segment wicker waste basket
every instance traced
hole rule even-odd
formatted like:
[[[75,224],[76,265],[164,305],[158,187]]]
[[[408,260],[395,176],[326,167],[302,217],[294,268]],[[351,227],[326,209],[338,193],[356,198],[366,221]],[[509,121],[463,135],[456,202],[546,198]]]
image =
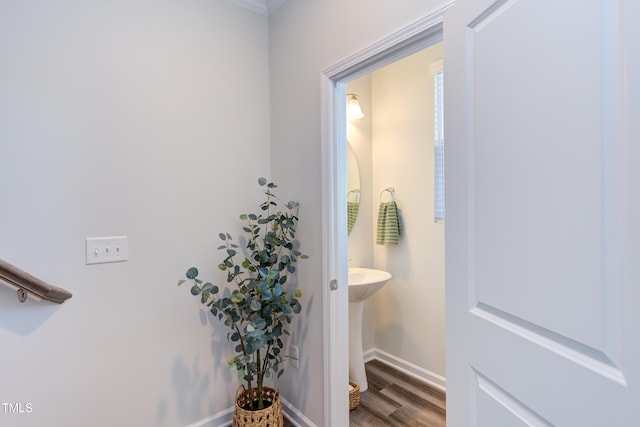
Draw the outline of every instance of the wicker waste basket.
[[[358,384],[350,380],[349,381],[349,409],[352,410],[356,408],[359,405],[360,401],[360,388]]]
[[[247,391],[242,384],[236,394],[236,402],[232,427],[283,427],[283,417],[281,403],[279,396],[279,391],[268,387],[263,387],[264,393],[264,401],[271,403],[267,408],[260,410],[247,410],[243,408],[250,402],[258,400],[258,394],[257,387]]]

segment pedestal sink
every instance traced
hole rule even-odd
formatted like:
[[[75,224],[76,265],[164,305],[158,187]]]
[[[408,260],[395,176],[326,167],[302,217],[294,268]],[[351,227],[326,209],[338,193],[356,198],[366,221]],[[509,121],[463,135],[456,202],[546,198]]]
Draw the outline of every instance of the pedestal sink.
[[[367,268],[361,268],[349,268],[348,273],[349,317],[349,365],[350,379],[358,384],[361,392],[367,391],[368,385],[364,364],[362,337],[362,322],[364,303],[368,298],[380,289],[391,279],[392,275],[385,271]]]

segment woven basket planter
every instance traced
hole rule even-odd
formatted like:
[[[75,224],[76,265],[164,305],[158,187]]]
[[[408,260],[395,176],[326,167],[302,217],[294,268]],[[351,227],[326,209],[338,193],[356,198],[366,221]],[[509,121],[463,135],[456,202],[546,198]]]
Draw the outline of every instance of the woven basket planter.
[[[349,409],[352,410],[356,408],[359,405],[360,401],[360,388],[358,384],[350,380],[349,379],[349,384],[350,384],[352,388],[349,392]]]
[[[232,427],[283,427],[283,417],[279,391],[268,387],[263,387],[265,406],[269,403],[271,404],[263,410],[250,410],[244,409],[250,402],[258,400],[258,388],[253,388],[247,391],[242,384],[236,394],[236,401]]]

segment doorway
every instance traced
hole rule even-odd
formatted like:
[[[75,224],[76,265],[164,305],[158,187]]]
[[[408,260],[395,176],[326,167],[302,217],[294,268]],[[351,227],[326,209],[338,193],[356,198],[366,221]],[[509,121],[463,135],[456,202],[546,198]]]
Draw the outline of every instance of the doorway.
[[[348,362],[344,356],[348,351],[348,333],[344,325],[348,325],[348,300],[347,277],[348,263],[347,234],[341,230],[347,230],[346,205],[347,201],[346,180],[346,119],[345,102],[347,82],[443,41],[442,19],[448,5],[349,58],[322,72],[322,113],[323,144],[322,159],[323,181],[324,254],[327,261],[323,267],[325,282],[330,284],[323,293],[325,334],[324,338],[325,358],[325,419],[328,425],[348,425]]]

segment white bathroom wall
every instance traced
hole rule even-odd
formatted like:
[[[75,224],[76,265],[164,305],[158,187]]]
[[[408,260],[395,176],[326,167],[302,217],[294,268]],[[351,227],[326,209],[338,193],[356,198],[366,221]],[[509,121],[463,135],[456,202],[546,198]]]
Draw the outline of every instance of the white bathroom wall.
[[[238,213],[256,206],[262,199],[255,180],[270,175],[269,114],[268,18],[226,1],[196,0],[73,0],[41,1],[0,1],[0,218],[0,258],[74,294],[63,305],[41,302],[19,303],[14,290],[0,286],[0,402],[32,407],[29,413],[9,413],[0,405],[0,426],[184,426],[231,407],[238,382],[225,366],[231,350],[224,333],[186,289],[175,285],[190,265],[201,266],[202,275],[216,279],[218,231],[239,231]],[[126,263],[86,266],[84,256],[85,237],[128,235],[129,259]]]
[[[320,74],[323,70],[366,48],[447,4],[448,0],[406,0],[372,3],[367,0],[324,0],[320,1],[286,1],[269,19],[270,34],[272,158],[272,175],[285,184],[287,196],[301,201],[299,237],[311,259],[299,268],[299,284],[305,295],[304,326],[295,338],[301,346],[300,370],[288,370],[283,377],[281,389],[284,396],[290,396],[290,402],[318,426],[325,426],[324,401],[323,304],[323,286],[329,286],[322,281],[323,245],[321,142],[322,127]],[[344,358],[345,354],[334,354],[332,358]]]
[[[384,288],[372,297],[373,310],[367,311],[370,320],[364,323],[375,325],[375,346],[385,352],[437,375],[445,376],[445,295],[444,260],[444,223],[434,223],[433,82],[430,69],[431,64],[443,57],[442,44],[438,44],[401,60],[372,73],[373,138],[372,175],[374,198],[371,215],[377,219],[380,191],[393,186],[403,226],[403,235],[398,246],[374,245],[374,266],[390,272],[394,277]],[[388,193],[382,197],[389,201]]]

